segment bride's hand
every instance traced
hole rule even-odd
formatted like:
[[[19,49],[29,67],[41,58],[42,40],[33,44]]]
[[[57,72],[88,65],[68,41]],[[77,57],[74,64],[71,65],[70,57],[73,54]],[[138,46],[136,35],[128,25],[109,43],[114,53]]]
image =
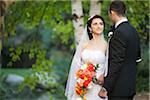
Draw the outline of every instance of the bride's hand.
[[[97,81],[97,82],[99,85],[103,85],[104,83],[104,74],[100,75]]]

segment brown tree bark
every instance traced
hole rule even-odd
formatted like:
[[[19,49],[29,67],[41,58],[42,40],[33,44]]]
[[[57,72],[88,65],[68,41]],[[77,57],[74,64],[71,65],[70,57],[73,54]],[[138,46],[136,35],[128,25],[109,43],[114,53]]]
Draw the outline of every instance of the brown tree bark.
[[[15,0],[4,0],[0,1],[0,69],[2,65],[2,57],[1,53],[3,46],[4,32],[4,17],[6,12],[8,8],[14,1]]]

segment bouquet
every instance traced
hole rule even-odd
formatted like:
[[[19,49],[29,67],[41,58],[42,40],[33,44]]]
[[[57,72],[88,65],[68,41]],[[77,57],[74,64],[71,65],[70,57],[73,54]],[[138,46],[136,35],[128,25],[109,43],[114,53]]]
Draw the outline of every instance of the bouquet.
[[[96,82],[97,81],[96,74],[95,75],[97,68],[100,66],[98,64],[94,65],[94,64],[89,63],[87,64],[83,64],[80,69],[76,72],[76,76],[77,82],[75,86],[75,90],[77,94],[78,95],[82,98],[84,99],[82,100],[86,100],[85,94],[87,93],[88,89],[92,88],[92,84]]]

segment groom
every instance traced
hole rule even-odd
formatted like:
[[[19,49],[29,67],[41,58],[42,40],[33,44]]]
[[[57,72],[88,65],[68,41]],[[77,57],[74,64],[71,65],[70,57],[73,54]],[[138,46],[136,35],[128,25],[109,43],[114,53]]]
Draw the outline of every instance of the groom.
[[[141,61],[140,48],[140,43],[137,31],[135,29],[128,21],[128,20],[125,16],[125,12],[126,8],[124,3],[122,2],[124,1],[114,1],[110,4],[109,11],[109,16],[115,26],[114,27],[113,34],[111,38],[109,43],[108,58],[108,73],[104,80],[104,84],[98,95],[101,97],[103,97],[107,94],[109,100],[132,100],[136,92],[135,90],[136,78],[136,64]]]

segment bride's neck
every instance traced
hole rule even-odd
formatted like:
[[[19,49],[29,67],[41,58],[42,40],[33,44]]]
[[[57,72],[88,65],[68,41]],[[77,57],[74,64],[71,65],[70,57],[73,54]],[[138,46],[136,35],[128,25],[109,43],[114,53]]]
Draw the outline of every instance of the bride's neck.
[[[92,42],[93,40],[93,42],[97,42],[100,41],[100,35],[98,34],[93,34]]]

